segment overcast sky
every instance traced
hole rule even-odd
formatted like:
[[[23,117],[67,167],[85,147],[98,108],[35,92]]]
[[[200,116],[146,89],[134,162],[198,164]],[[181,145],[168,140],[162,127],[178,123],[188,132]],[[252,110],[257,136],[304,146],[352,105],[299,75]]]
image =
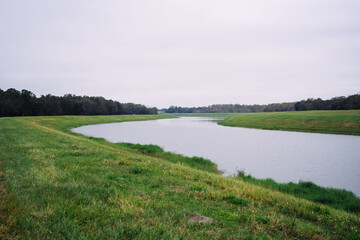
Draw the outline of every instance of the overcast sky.
[[[128,0],[0,0],[0,88],[4,90],[10,88],[27,89],[39,96],[45,94],[62,95],[70,92],[77,95],[100,96],[122,102],[134,102],[156,107],[183,106],[199,106],[221,103],[258,104],[301,100],[311,97],[319,97],[326,99],[336,96],[349,95],[360,92],[360,0],[354,0],[202,0]]]

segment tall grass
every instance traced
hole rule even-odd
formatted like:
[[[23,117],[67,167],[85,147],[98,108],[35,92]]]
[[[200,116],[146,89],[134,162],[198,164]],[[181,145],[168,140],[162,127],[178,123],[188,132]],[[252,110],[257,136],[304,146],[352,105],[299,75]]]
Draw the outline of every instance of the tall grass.
[[[238,171],[236,178],[240,179],[246,182],[250,183],[270,189],[293,195],[294,196],[330,206],[337,209],[341,209],[353,213],[360,214],[360,199],[352,192],[341,189],[328,188],[326,187],[321,187],[311,182],[307,181],[299,181],[299,183],[278,183],[271,179],[256,179],[250,175],[246,175],[243,171]]]

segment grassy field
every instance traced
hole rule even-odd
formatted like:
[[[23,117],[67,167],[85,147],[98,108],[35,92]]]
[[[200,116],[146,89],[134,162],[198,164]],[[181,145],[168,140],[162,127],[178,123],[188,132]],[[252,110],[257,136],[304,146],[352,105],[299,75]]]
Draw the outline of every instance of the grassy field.
[[[217,173],[215,166],[204,159],[189,159],[165,153],[153,146],[142,146],[110,143],[100,139],[90,138],[70,132],[71,128],[83,125],[109,122],[143,120],[170,117],[167,115],[152,116],[78,116],[44,117],[0,118],[0,239],[7,239],[360,239],[360,222],[359,215],[350,213],[259,186],[240,178],[223,177]],[[204,215],[217,221],[210,224],[189,222],[192,215],[188,212]]]
[[[273,130],[295,131],[306,132],[328,133],[335,134],[360,135],[360,110],[346,110],[342,111],[310,111],[288,112],[255,113],[233,115],[218,124],[226,126],[254,128]]]

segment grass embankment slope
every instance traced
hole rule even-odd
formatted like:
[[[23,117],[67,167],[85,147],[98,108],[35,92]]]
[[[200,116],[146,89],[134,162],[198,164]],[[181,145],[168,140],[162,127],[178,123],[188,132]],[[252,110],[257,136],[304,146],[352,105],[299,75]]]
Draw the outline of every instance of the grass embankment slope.
[[[250,113],[233,115],[218,124],[226,126],[254,128],[274,130],[294,131],[305,132],[329,133],[334,134],[360,135],[360,110],[341,110],[337,111],[306,111],[259,113]]]
[[[37,239],[210,239],[253,239],[288,239],[292,238],[311,239],[360,239],[360,223],[359,216],[257,186],[239,179],[227,178],[212,172],[198,170],[180,162],[174,163],[162,157],[145,155],[123,144],[114,144],[98,139],[88,138],[68,131],[73,127],[95,123],[121,121],[153,119],[167,116],[113,116],[75,117],[66,116],[62,117],[44,117],[0,118],[0,157],[1,163],[0,192],[0,238]],[[199,224],[189,223],[187,212],[198,213],[217,220],[211,224]]]

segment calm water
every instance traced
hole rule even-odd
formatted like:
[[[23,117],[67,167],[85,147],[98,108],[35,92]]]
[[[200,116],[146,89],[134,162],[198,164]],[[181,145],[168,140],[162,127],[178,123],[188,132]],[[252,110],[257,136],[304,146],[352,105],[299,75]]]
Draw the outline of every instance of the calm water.
[[[239,170],[245,170],[245,174],[250,174],[257,178],[271,178],[278,182],[297,182],[301,180],[308,180],[322,186],[328,186],[350,190],[360,197],[360,136],[353,136],[292,132],[262,130],[219,126],[215,118],[184,117],[182,118],[156,120],[148,121],[117,123],[93,125],[80,127],[72,130],[75,132],[90,136],[104,138],[111,142],[125,142],[145,144],[154,144],[162,146],[166,151],[176,152],[189,156],[202,156],[218,164],[219,169],[224,171],[226,175],[232,174]]]

